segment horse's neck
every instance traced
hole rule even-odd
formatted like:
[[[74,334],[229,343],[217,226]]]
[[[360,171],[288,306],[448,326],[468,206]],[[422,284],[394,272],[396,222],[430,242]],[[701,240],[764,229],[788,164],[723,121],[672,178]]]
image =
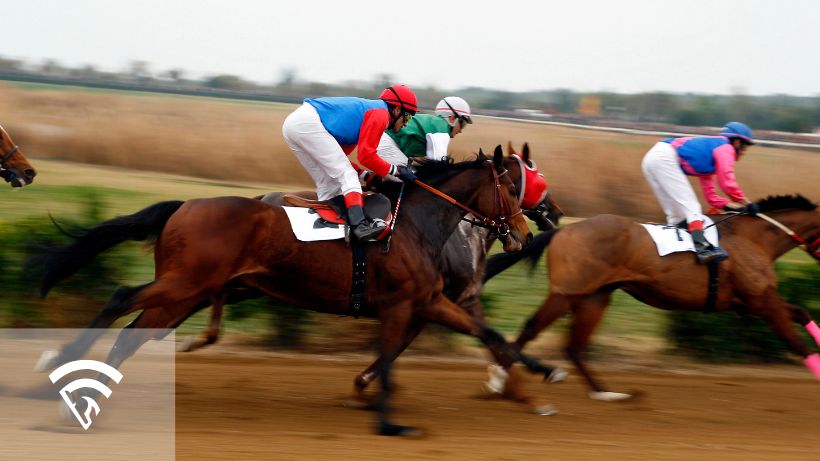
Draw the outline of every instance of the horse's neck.
[[[409,192],[406,198],[405,210],[410,230],[431,244],[428,249],[436,259],[440,256],[445,243],[456,229],[459,223],[466,213],[460,208],[435,195],[419,187]],[[471,195],[474,191],[460,192],[449,190],[443,186],[438,189],[462,203],[469,202]],[[402,228],[400,220],[397,227]]]
[[[752,231],[755,241],[764,245],[768,250],[773,260],[778,258],[792,249],[798,246],[799,243],[785,232],[774,225],[761,218],[757,218],[759,227]],[[766,215],[793,231],[799,236],[804,239],[809,239],[812,235],[813,231],[817,230],[819,224],[808,212],[794,211],[767,212]]]

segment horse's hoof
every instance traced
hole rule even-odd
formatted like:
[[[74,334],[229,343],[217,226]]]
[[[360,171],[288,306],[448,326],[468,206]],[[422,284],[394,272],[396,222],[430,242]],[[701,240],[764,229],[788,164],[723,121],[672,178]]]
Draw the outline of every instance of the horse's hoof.
[[[59,355],[58,351],[49,350],[42,353],[39,359],[36,363],[34,367],[34,372],[44,372],[52,369],[56,364],[56,360]]]
[[[613,392],[590,392],[588,395],[590,399],[609,402],[615,402],[628,400],[633,398],[632,394]]]
[[[538,407],[534,407],[531,409],[534,414],[541,416],[553,416],[557,414],[558,410],[554,406],[547,404]]]
[[[484,395],[491,397],[496,396],[503,394],[504,390],[504,386],[498,387],[491,382],[482,382],[481,387]]]
[[[178,347],[177,352],[190,352],[195,349],[194,345],[196,344],[197,338],[194,336],[186,336],[183,340]]]
[[[557,366],[545,379],[551,383],[557,383],[565,381],[568,376],[568,372],[561,368]]]
[[[378,431],[379,435],[388,436],[397,436],[417,438],[424,435],[420,429],[410,426],[406,426],[387,423],[380,423]]]

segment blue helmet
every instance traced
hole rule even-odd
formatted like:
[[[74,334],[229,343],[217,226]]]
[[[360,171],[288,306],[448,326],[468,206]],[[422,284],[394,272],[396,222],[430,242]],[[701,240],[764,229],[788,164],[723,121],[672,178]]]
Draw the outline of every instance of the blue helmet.
[[[734,138],[738,138],[750,144],[754,144],[753,139],[753,134],[750,128],[742,122],[728,122],[721,130],[720,135],[725,136],[731,139]]]

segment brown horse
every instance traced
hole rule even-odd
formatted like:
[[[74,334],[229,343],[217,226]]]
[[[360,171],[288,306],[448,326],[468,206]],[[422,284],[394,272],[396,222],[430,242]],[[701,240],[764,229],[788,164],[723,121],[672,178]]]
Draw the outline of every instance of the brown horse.
[[[334,314],[349,313],[352,274],[351,249],[343,240],[306,242],[296,240],[284,210],[253,199],[234,197],[219,198],[160,203],[132,215],[116,218],[84,232],[73,244],[46,254],[41,292],[45,294],[57,281],[68,276],[100,252],[126,240],[141,240],[159,233],[155,248],[156,280],[140,287],[121,287],[82,336],[66,346],[48,365],[58,365],[81,357],[103,329],[125,314],[142,311],[121,333],[106,362],[116,367],[153,336],[147,328],[175,328],[193,313],[212,304],[218,305],[264,294],[296,306]],[[402,203],[401,222],[394,231],[391,250],[386,254],[379,245],[368,245],[365,303],[361,314],[381,320],[380,372],[382,387],[377,432],[386,435],[405,435],[417,433],[415,429],[390,423],[388,403],[392,388],[390,370],[406,334],[417,322],[434,322],[480,339],[509,365],[519,360],[534,372],[546,372],[552,370],[512,349],[500,334],[482,322],[478,322],[445,297],[438,262],[444,243],[466,213],[419,186],[408,184]],[[477,160],[463,163],[429,162],[419,168],[417,177],[493,222],[504,237],[505,251],[518,250],[531,236],[517,204],[514,184],[504,172],[500,146],[491,162],[481,154]]]
[[[37,173],[17,145],[12,140],[6,131],[0,125],[0,176],[13,187],[22,187],[33,182],[33,180]]]
[[[535,263],[548,244],[549,295],[537,312],[526,323],[515,344],[520,349],[561,316],[570,312],[572,321],[565,353],[584,377],[593,391],[589,397],[604,400],[618,400],[629,398],[628,394],[610,392],[591,375],[581,358],[591,335],[601,319],[614,290],[621,289],[646,304],[668,310],[705,310],[709,280],[707,266],[699,265],[689,251],[659,257],[654,242],[643,227],[627,218],[613,215],[600,215],[555,231],[541,234],[523,251],[510,256],[501,254],[490,259],[486,276],[487,280],[526,256]],[[805,326],[820,345],[820,333],[805,309],[785,302],[777,293],[773,261],[788,251],[800,245],[820,262],[820,212],[815,204],[801,196],[775,196],[757,202],[761,212],[760,216],[740,215],[720,222],[721,244],[730,254],[730,258],[719,265],[719,283],[713,308],[707,310],[722,311],[733,310],[738,313],[762,317],[793,353],[806,359],[806,364],[820,380],[819,355],[812,354],[791,326],[792,322]]]
[[[462,221],[456,231],[449,237],[442,251],[441,270],[445,283],[443,291],[445,295],[479,321],[484,322],[485,317],[480,297],[483,290],[483,278],[487,253],[498,237],[488,229],[474,226],[469,221]],[[542,200],[529,209],[524,209],[523,213],[535,222],[541,231],[556,228],[563,213],[547,189]],[[526,188],[528,183],[522,180],[522,164],[537,173],[537,167],[531,159],[529,146],[525,142],[520,156],[509,143],[508,155],[504,157],[503,165],[515,186],[519,197],[523,197],[522,184]],[[186,338],[181,345],[180,351],[189,352],[218,341],[223,310],[220,306],[213,306],[209,325],[199,337]],[[355,377],[353,398],[346,405],[371,408],[373,403],[364,393],[368,385],[378,377],[378,359]],[[517,377],[513,374],[513,379],[507,382],[505,392],[508,397],[526,405],[535,413],[544,415],[553,414],[555,409],[528,395],[516,385]],[[272,205],[280,206],[284,204],[284,193],[270,193],[258,198]],[[402,346],[402,350],[409,346],[426,325],[420,321],[414,330],[409,332]],[[550,382],[560,381],[567,373],[556,367],[549,376]],[[316,198],[315,192],[301,192],[297,195],[312,199]]]

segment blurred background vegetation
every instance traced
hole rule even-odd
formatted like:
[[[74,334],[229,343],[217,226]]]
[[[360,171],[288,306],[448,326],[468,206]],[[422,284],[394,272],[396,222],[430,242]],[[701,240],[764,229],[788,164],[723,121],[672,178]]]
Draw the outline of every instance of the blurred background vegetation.
[[[37,296],[36,266],[23,267],[41,244],[60,245],[69,241],[50,221],[49,214],[69,232],[121,214],[129,214],[158,201],[224,195],[253,196],[273,190],[293,191],[311,187],[311,183],[281,139],[280,126],[293,105],[35,84],[0,84],[0,114],[14,114],[1,122],[40,172],[34,184],[22,190],[0,189],[0,327],[83,326],[96,314],[117,286],[143,284],[154,278],[151,248],[131,242],[117,247],[56,288],[44,301]],[[518,149],[526,141],[555,198],[570,217],[566,222],[600,213],[618,213],[638,219],[661,219],[661,212],[640,172],[640,160],[656,137],[591,131],[480,118],[452,143],[457,159],[511,140]],[[734,314],[671,314],[644,305],[618,291],[594,341],[593,354],[675,353],[713,361],[778,361],[789,360],[780,341],[758,320],[737,318]],[[358,351],[371,348],[376,334],[374,322],[311,313],[259,299],[228,307],[223,332],[226,340],[327,352]],[[738,177],[751,197],[800,192],[816,201],[820,195],[820,187],[809,172],[817,170],[820,157],[811,151],[756,146],[738,165]],[[548,294],[543,262],[531,273],[525,265],[512,268],[489,283],[484,294],[491,324],[512,337]],[[782,294],[791,301],[811,309],[820,318],[820,288],[816,263],[796,249],[777,262]],[[417,350],[430,352],[475,345],[473,340],[453,337],[434,330],[420,339]],[[537,354],[558,355],[567,321],[561,320],[530,347]],[[208,322],[209,310],[204,310],[179,327],[179,335],[198,334]],[[698,104],[719,104],[714,97]]]

